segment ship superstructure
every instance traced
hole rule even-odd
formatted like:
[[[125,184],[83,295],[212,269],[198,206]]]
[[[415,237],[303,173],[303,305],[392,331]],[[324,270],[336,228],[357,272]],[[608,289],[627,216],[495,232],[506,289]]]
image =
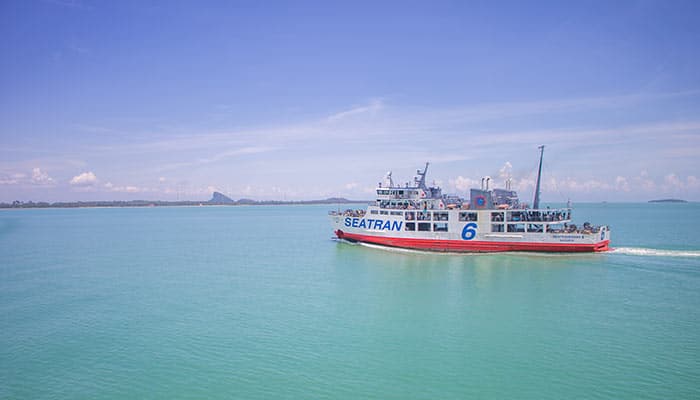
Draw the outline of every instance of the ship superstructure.
[[[376,189],[376,201],[363,210],[332,211],[330,216],[334,232],[339,239],[395,247],[436,251],[469,252],[533,251],[540,252],[596,252],[609,250],[610,230],[607,226],[594,226],[587,222],[580,226],[572,224],[572,207],[552,209],[539,207],[541,168],[544,146],[540,146],[540,164],[532,209],[520,201],[517,192],[511,189],[510,181],[506,181],[505,188],[490,189],[492,179],[488,177],[482,179],[480,188],[471,189],[468,202],[457,196],[444,195],[439,187],[426,185],[427,163],[422,171],[418,170],[412,184],[396,185],[393,181],[391,171]]]

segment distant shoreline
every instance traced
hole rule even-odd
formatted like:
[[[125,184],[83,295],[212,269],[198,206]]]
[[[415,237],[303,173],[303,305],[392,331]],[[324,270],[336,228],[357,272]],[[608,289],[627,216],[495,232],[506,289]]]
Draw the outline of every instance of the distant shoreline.
[[[331,198],[323,200],[287,201],[272,200],[264,201],[259,201],[247,199],[242,199],[238,201],[223,202],[201,201],[152,201],[142,200],[120,201],[89,201],[67,202],[26,202],[0,203],[0,209],[25,209],[48,208],[109,208],[164,207],[221,206],[272,205],[309,205],[332,204],[366,204],[370,201],[362,200],[351,200],[340,198]]]
[[[647,202],[652,203],[688,203],[688,201],[680,199],[657,199],[655,200],[650,200]]]

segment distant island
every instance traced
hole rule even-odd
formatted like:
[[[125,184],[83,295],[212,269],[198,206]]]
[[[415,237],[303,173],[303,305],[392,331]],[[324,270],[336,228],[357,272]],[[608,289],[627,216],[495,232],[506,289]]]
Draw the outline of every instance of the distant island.
[[[207,201],[159,201],[141,200],[119,201],[89,201],[67,202],[37,202],[29,201],[27,202],[15,201],[11,203],[0,203],[0,209],[15,208],[73,208],[96,207],[145,207],[168,206],[192,206],[229,205],[233,206],[248,205],[302,205],[325,204],[349,204],[366,203],[369,201],[350,200],[343,198],[335,197],[322,200],[291,201],[269,200],[261,201],[243,198],[238,200],[234,200],[219,192],[214,192],[211,199]]]
[[[687,203],[687,201],[686,200],[678,199],[657,199],[655,200],[650,200],[649,203]]]

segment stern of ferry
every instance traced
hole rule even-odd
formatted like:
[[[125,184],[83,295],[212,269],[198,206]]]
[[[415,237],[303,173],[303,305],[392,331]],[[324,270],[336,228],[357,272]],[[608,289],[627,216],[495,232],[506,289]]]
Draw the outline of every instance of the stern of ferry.
[[[604,252],[610,250],[609,243],[610,245],[611,235],[610,228],[607,226],[601,226],[599,233],[595,233],[595,235],[600,235],[600,237],[594,246],[593,251],[596,252]]]

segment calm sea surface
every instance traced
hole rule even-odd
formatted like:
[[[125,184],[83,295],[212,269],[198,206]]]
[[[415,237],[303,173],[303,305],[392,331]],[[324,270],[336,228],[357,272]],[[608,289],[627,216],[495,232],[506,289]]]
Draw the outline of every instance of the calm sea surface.
[[[685,204],[583,204],[575,207],[575,222],[607,223],[612,227],[615,253],[574,255],[503,254],[497,255],[449,255],[386,250],[332,241],[326,206],[7,210],[0,212],[0,399],[84,398],[401,399],[566,399],[700,399],[700,204]]]

